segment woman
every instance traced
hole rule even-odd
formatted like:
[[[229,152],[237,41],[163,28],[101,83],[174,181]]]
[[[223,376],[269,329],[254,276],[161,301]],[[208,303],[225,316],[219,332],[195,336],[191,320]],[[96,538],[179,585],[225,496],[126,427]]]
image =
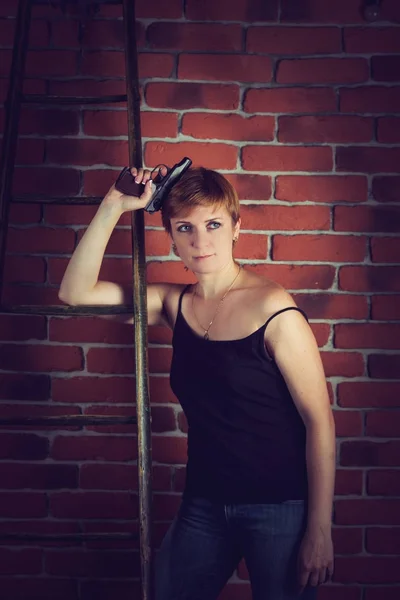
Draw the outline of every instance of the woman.
[[[305,315],[281,286],[239,266],[231,253],[240,231],[239,203],[236,192],[223,176],[211,170],[191,168],[187,171],[171,192],[162,209],[163,224],[171,236],[174,251],[194,274],[198,282],[188,286],[164,283],[148,285],[148,320],[150,325],[163,325],[173,330],[173,358],[171,368],[171,386],[181,403],[189,424],[187,478],[181,508],[164,541],[157,558],[156,577],[156,600],[214,600],[243,557],[247,563],[254,600],[288,600],[300,596],[306,599],[315,598],[317,586],[329,579],[333,570],[333,550],[331,536],[331,519],[335,463],[334,425],[319,351]],[[112,186],[70,260],[60,288],[60,298],[68,304],[121,304],[130,302],[131,293],[114,283],[97,280],[107,242],[122,213],[144,208],[151,197],[150,171],[131,169],[137,182],[145,184],[140,198],[123,195]]]

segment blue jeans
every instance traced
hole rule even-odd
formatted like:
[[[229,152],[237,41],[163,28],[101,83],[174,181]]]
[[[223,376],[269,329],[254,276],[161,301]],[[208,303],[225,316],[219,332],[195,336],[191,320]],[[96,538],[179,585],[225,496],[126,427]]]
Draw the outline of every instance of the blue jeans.
[[[243,557],[249,573],[253,600],[315,600],[317,592],[316,588],[307,587],[300,597],[296,579],[296,567],[298,551],[305,528],[305,506],[303,501],[297,500],[276,504],[242,504],[226,505],[213,503],[205,499],[192,498],[183,500],[179,511],[162,544],[156,560],[155,583],[155,600],[215,600]]]

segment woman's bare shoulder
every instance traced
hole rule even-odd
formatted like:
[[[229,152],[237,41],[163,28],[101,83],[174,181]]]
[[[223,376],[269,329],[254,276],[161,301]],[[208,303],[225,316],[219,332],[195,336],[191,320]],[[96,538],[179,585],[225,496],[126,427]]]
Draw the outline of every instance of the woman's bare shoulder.
[[[266,277],[260,276],[259,274],[246,270],[246,285],[250,293],[256,297],[257,303],[262,311],[263,315],[267,317],[284,308],[292,306],[296,308],[296,304],[290,293],[286,291],[282,285]]]

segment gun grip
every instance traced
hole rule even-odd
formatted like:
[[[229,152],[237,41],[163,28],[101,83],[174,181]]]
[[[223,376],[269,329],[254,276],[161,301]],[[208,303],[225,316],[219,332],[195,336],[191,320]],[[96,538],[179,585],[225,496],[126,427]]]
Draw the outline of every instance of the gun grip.
[[[144,190],[144,185],[140,183],[136,183],[133,176],[132,176],[129,168],[125,167],[121,172],[118,177],[115,183],[115,188],[122,193],[133,196],[139,197],[143,194]]]

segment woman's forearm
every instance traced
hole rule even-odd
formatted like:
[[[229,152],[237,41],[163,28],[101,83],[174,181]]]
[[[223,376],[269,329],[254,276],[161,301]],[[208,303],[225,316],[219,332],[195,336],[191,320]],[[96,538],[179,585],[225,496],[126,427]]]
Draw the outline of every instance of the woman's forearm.
[[[312,530],[321,529],[331,529],[335,473],[335,429],[333,417],[330,409],[327,416],[315,422],[307,424],[306,456],[308,480],[308,518],[307,527]]]
[[[106,247],[113,231],[122,213],[118,206],[114,206],[110,203],[102,203],[75,250],[71,258],[63,277],[59,292],[59,298],[69,304],[80,304],[85,294],[93,289],[97,282]]]

